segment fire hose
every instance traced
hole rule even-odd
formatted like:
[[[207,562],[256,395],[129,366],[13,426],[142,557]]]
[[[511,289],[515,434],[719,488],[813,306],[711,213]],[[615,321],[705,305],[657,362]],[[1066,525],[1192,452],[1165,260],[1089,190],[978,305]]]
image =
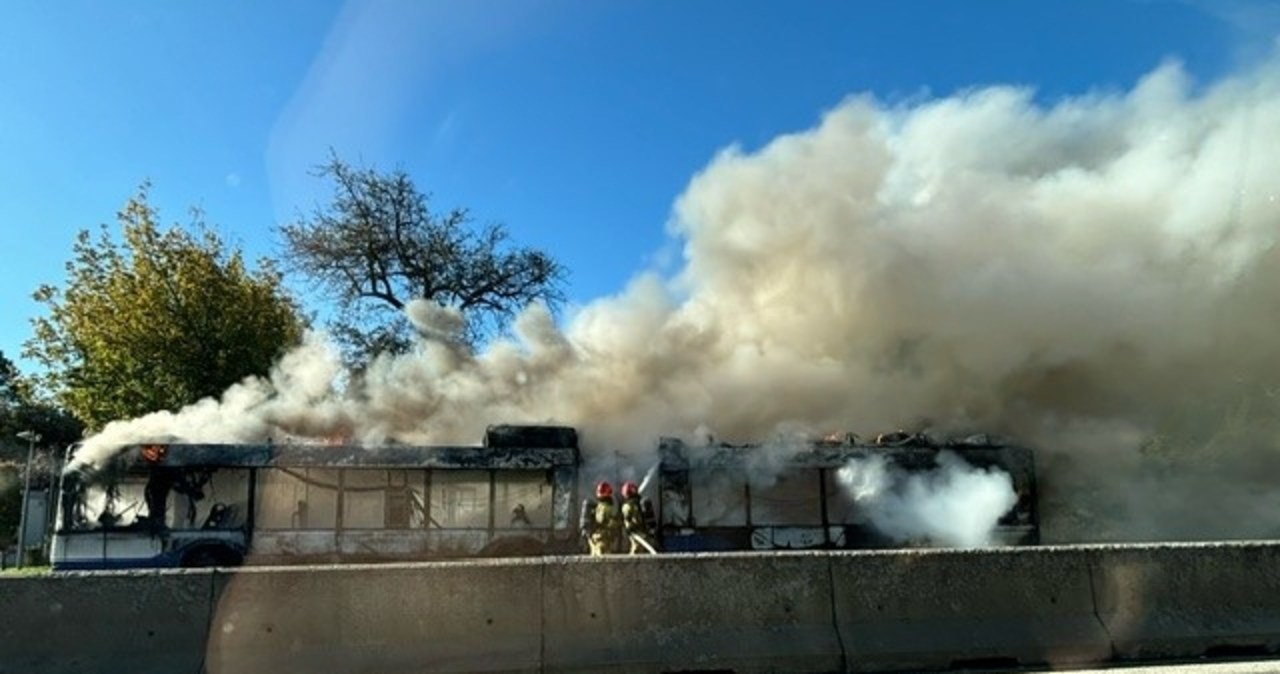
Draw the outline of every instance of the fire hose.
[[[636,533],[633,533],[628,535],[631,540],[637,543],[647,550],[651,554],[658,554],[655,548],[641,535]]]

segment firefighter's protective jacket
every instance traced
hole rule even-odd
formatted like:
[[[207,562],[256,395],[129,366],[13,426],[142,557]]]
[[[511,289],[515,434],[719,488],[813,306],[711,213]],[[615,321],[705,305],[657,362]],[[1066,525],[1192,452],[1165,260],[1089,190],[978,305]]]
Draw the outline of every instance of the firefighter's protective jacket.
[[[646,552],[655,553],[655,537],[657,530],[652,504],[649,500],[642,500],[638,495],[624,500],[622,507],[622,522],[629,545],[629,552],[633,555]]]
[[[588,541],[591,554],[597,555],[616,553],[622,523],[618,509],[611,498],[597,500],[592,511]]]
[[[618,511],[616,506],[611,499],[606,500],[598,500],[594,509],[594,522],[593,533],[596,532],[606,531],[612,534],[616,533],[620,524]]]
[[[622,523],[626,533],[631,534],[649,535],[648,527],[641,501],[639,497],[625,499],[622,506]]]

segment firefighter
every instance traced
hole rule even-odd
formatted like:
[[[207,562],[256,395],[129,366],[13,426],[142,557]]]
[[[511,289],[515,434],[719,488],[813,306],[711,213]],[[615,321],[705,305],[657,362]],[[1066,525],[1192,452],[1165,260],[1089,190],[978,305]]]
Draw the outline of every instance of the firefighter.
[[[629,553],[633,555],[645,552],[656,555],[656,550],[653,544],[655,531],[652,504],[646,500],[641,500],[639,487],[632,481],[628,481],[623,484],[621,491],[623,501],[621,508],[623,530],[629,545]]]
[[[516,528],[516,527],[527,528],[532,527],[533,523],[528,515],[524,504],[518,503],[512,511],[511,522],[511,527]]]
[[[600,556],[617,552],[619,538],[621,530],[621,520],[618,509],[614,501],[612,485],[606,481],[600,481],[596,486],[594,502],[590,502],[584,507],[583,516],[589,549],[592,556]]]

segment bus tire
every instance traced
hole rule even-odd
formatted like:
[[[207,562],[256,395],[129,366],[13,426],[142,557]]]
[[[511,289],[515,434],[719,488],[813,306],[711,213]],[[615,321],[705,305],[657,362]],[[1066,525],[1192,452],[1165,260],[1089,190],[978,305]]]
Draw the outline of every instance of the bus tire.
[[[203,568],[240,566],[243,562],[243,555],[238,551],[223,545],[200,545],[194,547],[183,554],[181,565],[184,568]]]

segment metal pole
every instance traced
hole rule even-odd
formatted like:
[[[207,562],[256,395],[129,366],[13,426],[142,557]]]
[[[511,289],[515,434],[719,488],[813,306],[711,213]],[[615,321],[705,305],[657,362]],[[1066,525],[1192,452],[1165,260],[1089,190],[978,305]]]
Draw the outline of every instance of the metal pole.
[[[18,434],[18,438],[29,440],[29,450],[26,462],[26,467],[20,514],[20,519],[17,552],[16,568],[23,568],[25,555],[25,539],[27,528],[27,522],[30,484],[31,478],[31,466],[33,458],[35,444],[42,436],[31,431],[25,431]]]

